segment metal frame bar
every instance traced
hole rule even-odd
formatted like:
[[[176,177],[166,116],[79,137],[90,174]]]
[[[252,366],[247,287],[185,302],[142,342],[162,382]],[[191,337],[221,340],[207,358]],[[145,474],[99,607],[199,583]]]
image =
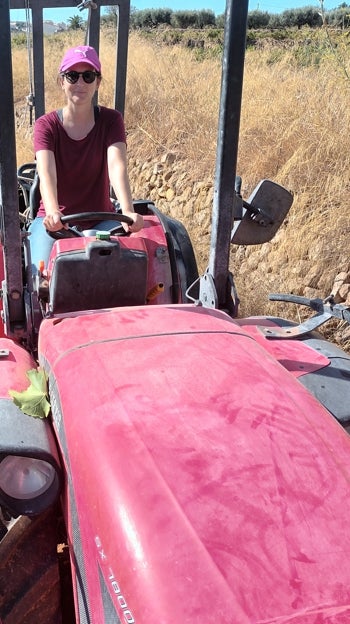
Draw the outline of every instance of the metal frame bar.
[[[217,297],[217,307],[222,308],[227,307],[227,294],[229,290],[229,266],[231,235],[233,216],[234,194],[239,138],[239,134],[246,38],[248,10],[248,0],[227,0],[223,60],[222,79],[215,179],[210,252],[208,272],[214,281]]]
[[[12,72],[9,0],[0,0],[0,64],[2,76],[0,83],[0,190],[1,212],[1,240],[4,250],[4,262],[5,284],[3,284],[4,297],[3,304],[4,310],[8,310],[11,327],[7,328],[10,333],[14,333],[16,325],[24,326],[24,308],[22,295],[23,285],[21,257],[21,238],[17,184],[16,161],[15,126],[13,100],[13,79]]]

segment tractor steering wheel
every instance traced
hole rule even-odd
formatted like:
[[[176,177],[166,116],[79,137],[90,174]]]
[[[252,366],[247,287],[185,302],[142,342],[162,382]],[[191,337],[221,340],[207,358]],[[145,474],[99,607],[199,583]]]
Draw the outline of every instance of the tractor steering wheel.
[[[123,222],[130,225],[134,222],[131,218],[121,213],[107,212],[84,212],[79,214],[61,216],[61,220],[62,224],[70,223],[78,221],[101,221],[114,220],[118,222]],[[83,233],[69,226],[68,229],[62,228],[61,230],[53,231],[47,231],[50,236],[55,239],[58,240],[75,237],[84,237]],[[119,225],[114,228],[110,229],[109,232],[111,234],[115,233],[121,226]],[[127,234],[124,229],[123,228],[123,233]]]

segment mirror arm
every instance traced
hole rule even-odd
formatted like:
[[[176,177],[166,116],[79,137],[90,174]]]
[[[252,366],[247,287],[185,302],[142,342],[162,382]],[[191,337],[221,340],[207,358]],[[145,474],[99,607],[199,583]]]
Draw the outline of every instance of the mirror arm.
[[[244,200],[242,202],[243,207],[249,212],[253,220],[259,224],[260,225],[264,227],[268,225],[272,225],[274,222],[268,214],[263,211],[263,210],[253,206]]]

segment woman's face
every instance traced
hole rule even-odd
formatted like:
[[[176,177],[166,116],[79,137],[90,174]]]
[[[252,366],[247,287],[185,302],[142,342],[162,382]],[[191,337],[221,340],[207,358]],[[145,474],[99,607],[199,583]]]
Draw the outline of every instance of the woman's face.
[[[61,85],[67,99],[75,103],[91,102],[96,90],[98,90],[101,81],[101,77],[96,76],[92,83],[86,83],[81,75],[80,75],[77,81],[73,84],[69,82],[65,76],[61,76]],[[86,63],[82,62],[74,65],[68,71],[82,72],[87,71],[95,71],[93,67]]]

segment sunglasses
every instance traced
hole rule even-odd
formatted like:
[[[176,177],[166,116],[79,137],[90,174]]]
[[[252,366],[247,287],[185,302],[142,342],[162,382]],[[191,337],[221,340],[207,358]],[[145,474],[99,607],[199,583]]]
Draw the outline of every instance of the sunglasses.
[[[85,83],[90,84],[94,82],[96,77],[101,75],[91,70],[87,70],[83,72],[79,72],[72,70],[73,71],[69,71],[62,73],[62,76],[66,78],[67,82],[71,83],[69,84],[74,84],[78,82],[80,75],[83,79]]]

